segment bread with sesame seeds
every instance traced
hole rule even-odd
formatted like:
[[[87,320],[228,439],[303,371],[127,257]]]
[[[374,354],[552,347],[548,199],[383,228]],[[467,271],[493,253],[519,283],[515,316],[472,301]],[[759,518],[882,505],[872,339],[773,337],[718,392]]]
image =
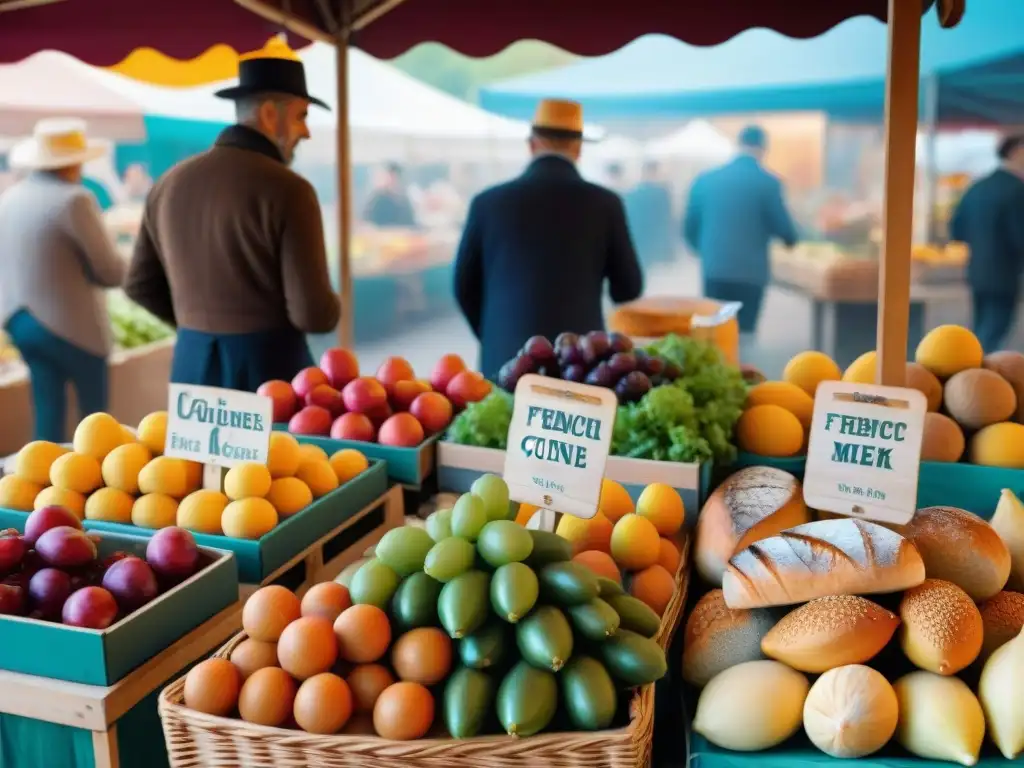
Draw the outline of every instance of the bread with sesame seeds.
[[[978,658],[982,662],[986,661],[997,648],[1021,634],[1024,624],[1024,595],[1017,592],[1002,591],[984,603],[980,607],[984,631],[982,650]]]
[[[726,603],[732,609],[796,604],[831,595],[849,595],[897,592],[919,584],[926,578],[924,565],[915,547],[899,534],[882,526],[862,520],[847,518],[806,523],[752,544],[731,558],[723,580],[723,590]]]
[[[899,614],[901,621],[900,644],[906,657],[920,669],[947,676],[953,675],[970,665],[978,656],[982,649],[984,632],[982,616],[974,602],[964,590],[951,582],[938,579],[926,579],[922,584],[906,591],[900,603]]]
[[[777,615],[769,609],[733,610],[726,606],[721,588],[707,593],[698,601],[686,622],[683,639],[682,676],[685,681],[702,688],[713,677],[726,669],[745,662],[762,659],[761,641],[775,623]]]
[[[877,655],[888,644],[900,622],[896,615],[865,598],[848,594],[818,598],[793,610],[778,622],[761,640],[761,650],[768,657],[782,662],[800,671],[811,673],[821,673],[840,666],[865,663]]]
[[[741,469],[731,475],[712,493],[701,510],[696,529],[694,545],[694,561],[698,572],[704,581],[713,587],[721,586],[724,572],[731,557],[738,551],[756,541],[772,536],[780,531],[811,521],[810,513],[803,501],[801,484],[793,475],[780,469],[762,466],[754,466]]]

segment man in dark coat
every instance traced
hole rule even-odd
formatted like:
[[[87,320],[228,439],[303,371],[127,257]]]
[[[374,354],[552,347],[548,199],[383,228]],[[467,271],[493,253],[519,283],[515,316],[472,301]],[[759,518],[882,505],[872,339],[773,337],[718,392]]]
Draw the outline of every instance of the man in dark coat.
[[[284,43],[275,40],[262,51],[240,60],[240,84],[216,94],[235,101],[239,123],[222,131],[213,148],[173,167],[156,184],[149,194],[124,289],[129,298],[178,329],[171,374],[173,382],[252,391],[269,379],[289,379],[313,362],[305,334],[333,331],[339,318],[339,304],[329,282],[320,205],[311,183],[288,168],[298,142],[309,136],[305,117],[310,104],[325,105],[307,93],[303,65]]]
[[[686,243],[701,258],[705,296],[723,302],[743,302],[737,318],[741,333],[751,335],[755,333],[764,293],[770,278],[769,243],[776,238],[791,246],[797,242],[796,228],[786,207],[780,180],[761,165],[767,142],[765,132],[758,126],[747,126],[739,137],[740,154],[727,164],[698,176],[691,188],[683,222],[683,236]]]
[[[367,204],[364,216],[366,221],[378,227],[393,227],[412,228],[416,226],[415,214],[409,196],[402,179],[401,167],[393,162],[384,167],[381,183],[371,196]]]
[[[952,239],[968,244],[970,255],[967,270],[967,280],[972,291],[973,313],[973,327],[986,353],[998,350],[1005,340],[1015,321],[1020,294],[1019,287],[1024,259],[1024,134],[1005,138],[998,149],[1001,167],[971,186],[960,201],[951,220],[950,233]]]
[[[481,370],[485,376],[494,377],[503,363],[515,356],[528,338],[539,334],[552,339],[563,330],[580,333],[604,328],[602,301],[606,280],[612,300],[617,303],[633,300],[642,294],[643,277],[630,237],[621,198],[611,191],[583,180],[576,167],[583,137],[582,109],[577,103],[547,99],[539,105],[529,141],[533,160],[520,177],[482,192],[472,201],[455,263],[453,292],[481,347]]]

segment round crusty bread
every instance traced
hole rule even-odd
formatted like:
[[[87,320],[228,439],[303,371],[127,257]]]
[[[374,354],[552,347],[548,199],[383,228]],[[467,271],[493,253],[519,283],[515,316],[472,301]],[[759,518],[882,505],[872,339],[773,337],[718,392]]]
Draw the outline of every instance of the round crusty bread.
[[[921,669],[943,675],[952,675],[970,665],[981,652],[984,631],[982,617],[977,607],[965,591],[953,583],[937,579],[926,579],[922,584],[906,591],[899,606],[899,616],[903,623],[900,635],[901,646],[908,659]]]
[[[803,713],[804,730],[812,743],[828,755],[838,758],[859,758],[873,753],[884,747],[894,734],[898,723],[898,703],[895,691],[883,675],[870,667],[859,665],[847,665],[832,669],[819,677],[812,686],[805,701]]]
[[[718,589],[709,592],[698,601],[685,625],[682,664],[682,679],[701,688],[715,676],[726,669],[748,661],[762,659],[761,645],[762,639],[775,623],[776,617],[774,612],[768,609],[734,610],[726,606],[722,590]]]
[[[981,605],[980,609],[984,630],[982,650],[978,658],[982,662],[986,661],[997,648],[1021,634],[1024,624],[1024,595],[1016,592],[1002,591]]]
[[[699,574],[710,586],[721,586],[723,575],[730,558],[737,552],[752,543],[811,520],[810,513],[803,501],[801,485],[794,476],[782,470],[770,467],[756,466],[741,469],[729,476],[711,495],[705,503],[698,518],[694,548],[694,560]]]
[[[987,600],[1003,589],[1010,575],[1011,561],[1009,549],[992,526],[979,517],[965,510],[953,507],[937,506],[919,509],[910,522],[898,531],[915,545],[924,562],[927,577],[951,582],[961,588],[976,602]]]
[[[867,662],[881,651],[892,637],[900,622],[896,615],[863,597],[848,595],[820,597],[790,612],[773,627],[761,641],[761,650],[768,657],[782,662],[800,671],[812,673],[820,673],[841,666]]]

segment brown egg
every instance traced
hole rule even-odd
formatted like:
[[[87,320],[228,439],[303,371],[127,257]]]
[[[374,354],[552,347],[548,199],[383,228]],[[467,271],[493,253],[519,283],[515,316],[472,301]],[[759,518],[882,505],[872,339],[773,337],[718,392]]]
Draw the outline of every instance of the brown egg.
[[[301,603],[294,593],[282,586],[272,585],[257,590],[244,604],[242,619],[243,629],[250,638],[265,642],[277,642],[286,626],[301,616]]]
[[[300,681],[331,670],[338,656],[338,644],[331,621],[318,616],[308,616],[300,618],[288,625],[282,633],[277,646],[278,659],[282,668]]]
[[[354,667],[346,678],[353,696],[354,712],[359,713],[372,713],[375,703],[381,692],[394,683],[395,679],[387,668],[379,664],[365,664]]]
[[[388,618],[384,611],[374,605],[363,604],[352,606],[341,613],[332,627],[338,640],[340,657],[344,660],[356,663],[369,663],[379,660],[386,652],[391,640],[391,630]]]
[[[250,638],[245,640],[233,649],[230,655],[230,660],[238,669],[244,681],[256,671],[263,668],[278,666],[277,649],[277,644],[254,640]]]
[[[334,622],[341,613],[352,605],[350,594],[348,588],[342,585],[332,581],[317,584],[310,588],[303,597],[301,603],[301,611],[303,616],[319,616]]]
[[[338,732],[348,721],[352,713],[352,695],[347,683],[338,676],[328,673],[323,673],[310,678],[302,683],[295,697],[293,708],[294,717],[298,726],[309,733],[322,734],[332,734]]]
[[[241,675],[233,663],[223,658],[211,658],[200,663],[191,669],[185,678],[184,693],[185,706],[196,711],[218,716],[225,716],[233,712],[238,701],[241,684]]]
[[[443,680],[449,673],[452,662],[452,644],[448,635],[439,629],[430,627],[411,630],[400,637],[396,642],[392,650],[392,665],[401,680],[431,686]]]
[[[288,673],[277,667],[265,667],[254,672],[244,683],[239,696],[238,707],[241,719],[256,724],[277,727],[287,721],[292,714],[293,704],[297,689],[296,683]]]
[[[430,729],[433,722],[435,705],[432,695],[427,688],[417,683],[399,681],[381,693],[374,707],[373,720],[375,730],[382,738],[394,740],[411,740],[423,737]]]

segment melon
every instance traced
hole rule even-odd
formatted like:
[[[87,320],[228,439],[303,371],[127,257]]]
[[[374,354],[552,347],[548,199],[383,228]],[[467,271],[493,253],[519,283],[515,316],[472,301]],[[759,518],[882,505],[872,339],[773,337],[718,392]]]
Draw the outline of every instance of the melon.
[[[944,403],[946,411],[964,428],[970,430],[977,430],[992,424],[1008,420],[1016,414],[1017,406],[1017,398],[1013,388],[1008,381],[994,371],[982,368],[962,370],[947,380],[944,390]]]
[[[927,400],[927,410],[931,412],[937,412],[943,403],[943,390],[942,385],[938,378],[922,365],[916,362],[907,362],[905,387],[919,390],[924,394]]]
[[[927,412],[925,416],[921,452],[921,461],[952,462],[958,462],[964,453],[965,447],[965,437],[957,423],[947,416],[933,412]]]
[[[964,370],[981,367],[984,353],[981,344],[977,338],[969,329],[955,325],[943,325],[935,328],[925,335],[916,349],[915,360],[943,381]]]
[[[982,429],[970,439],[969,462],[980,465],[1016,469],[1024,469],[1024,425],[1013,422],[1004,422],[990,425]]]
[[[1014,420],[1018,422],[1024,422],[1024,354],[1016,351],[1005,350],[992,353],[984,358],[983,367],[995,372],[1004,378],[1014,389],[1017,399],[1017,405]]]

